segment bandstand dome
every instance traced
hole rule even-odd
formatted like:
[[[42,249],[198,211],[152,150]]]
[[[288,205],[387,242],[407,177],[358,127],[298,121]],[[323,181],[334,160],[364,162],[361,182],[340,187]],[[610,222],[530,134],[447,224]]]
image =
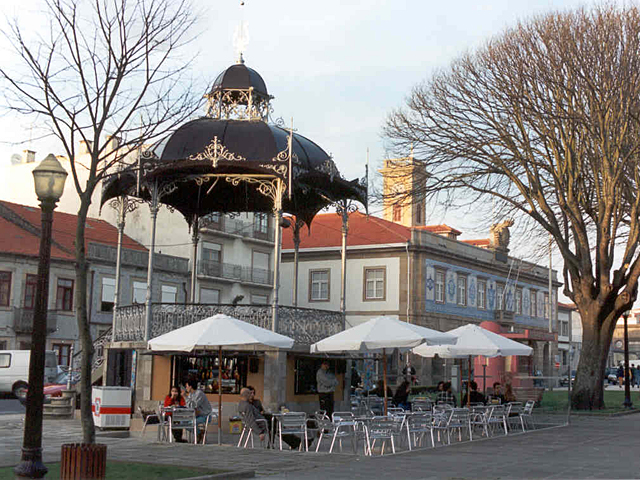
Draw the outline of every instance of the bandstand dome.
[[[229,67],[220,73],[214,82],[210,94],[219,90],[245,90],[252,88],[256,91],[264,95],[268,95],[266,84],[260,74],[254,70],[246,66],[242,61]]]

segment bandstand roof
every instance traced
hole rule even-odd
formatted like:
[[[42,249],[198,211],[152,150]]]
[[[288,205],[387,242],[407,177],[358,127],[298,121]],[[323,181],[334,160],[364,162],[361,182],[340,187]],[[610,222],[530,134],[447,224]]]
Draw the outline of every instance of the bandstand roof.
[[[339,200],[350,199],[366,204],[366,186],[357,179],[348,181],[341,176],[331,157],[313,141],[297,133],[266,121],[264,113],[270,111],[267,89],[260,75],[240,62],[230,67],[219,75],[207,97],[209,101],[208,116],[187,122],[144,154],[139,164],[132,165],[104,180],[102,204],[114,197],[128,195],[150,200],[153,185],[157,185],[161,202],[181,212],[191,225],[196,216],[201,217],[213,212],[273,212],[277,196],[276,185],[283,185],[282,206],[284,212],[295,215],[309,225],[317,213],[323,208]]]

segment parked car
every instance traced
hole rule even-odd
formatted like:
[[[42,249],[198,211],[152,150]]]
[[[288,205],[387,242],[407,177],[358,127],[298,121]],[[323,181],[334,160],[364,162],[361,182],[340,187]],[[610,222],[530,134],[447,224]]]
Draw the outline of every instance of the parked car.
[[[605,370],[605,375],[604,373],[605,381],[606,381],[611,385],[617,385],[618,381],[617,372],[617,368],[613,367],[607,367]]]
[[[569,380],[568,375],[565,375],[559,378],[559,385],[562,387],[568,386]],[[572,370],[571,373],[571,385],[573,386],[575,382],[576,370]]]
[[[0,393],[11,393],[18,398],[25,397],[28,385],[30,356],[31,352],[28,350],[0,350]],[[53,351],[47,351],[45,354],[45,363],[44,380],[45,384],[55,381],[57,373],[57,354]]]
[[[45,383],[43,388],[44,398],[44,403],[50,403],[52,397],[61,397],[64,390],[67,390],[69,374],[66,367],[58,366],[58,375],[54,378],[52,382]],[[75,385],[79,382],[79,372],[73,372],[71,380],[71,389],[74,389]],[[26,404],[26,394],[29,389],[25,389],[24,394],[18,398],[22,404]]]

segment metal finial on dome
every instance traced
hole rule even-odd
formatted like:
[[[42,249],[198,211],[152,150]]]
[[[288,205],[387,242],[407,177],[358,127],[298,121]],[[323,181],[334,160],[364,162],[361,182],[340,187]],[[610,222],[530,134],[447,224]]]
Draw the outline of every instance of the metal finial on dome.
[[[237,62],[235,63],[240,64],[244,64],[245,62],[243,57],[243,53],[244,52],[240,51],[238,57]]]

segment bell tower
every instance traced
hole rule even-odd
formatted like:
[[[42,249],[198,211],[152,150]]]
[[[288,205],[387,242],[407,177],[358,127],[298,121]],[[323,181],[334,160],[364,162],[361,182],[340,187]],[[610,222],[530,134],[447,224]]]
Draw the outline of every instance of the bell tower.
[[[383,219],[410,227],[421,226],[425,225],[426,202],[423,191],[426,174],[424,166],[415,160],[412,153],[409,157],[394,159],[385,159],[383,168],[379,170],[383,177]]]

